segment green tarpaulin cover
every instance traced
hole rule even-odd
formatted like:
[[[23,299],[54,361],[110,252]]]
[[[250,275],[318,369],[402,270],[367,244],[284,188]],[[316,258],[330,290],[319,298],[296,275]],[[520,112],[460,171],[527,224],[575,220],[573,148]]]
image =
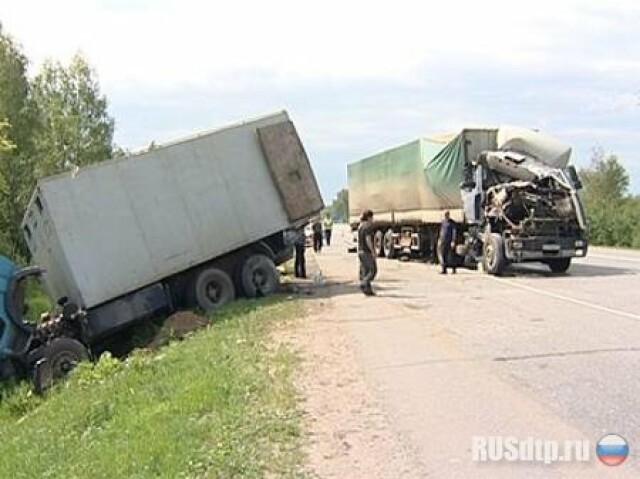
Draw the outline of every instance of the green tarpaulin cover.
[[[463,133],[448,141],[440,139],[422,138],[364,159],[348,166],[349,201],[351,214],[356,215],[368,208],[376,212],[453,209],[462,207],[459,185],[462,180],[465,160]]]

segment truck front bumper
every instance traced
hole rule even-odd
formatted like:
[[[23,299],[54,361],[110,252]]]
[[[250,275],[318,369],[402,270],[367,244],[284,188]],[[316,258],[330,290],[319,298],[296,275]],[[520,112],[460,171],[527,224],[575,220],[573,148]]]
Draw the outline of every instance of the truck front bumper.
[[[588,248],[588,244],[586,240],[579,238],[552,238],[537,237],[535,238],[510,238],[505,241],[505,255],[511,262],[543,261],[548,259],[559,258],[586,257]]]

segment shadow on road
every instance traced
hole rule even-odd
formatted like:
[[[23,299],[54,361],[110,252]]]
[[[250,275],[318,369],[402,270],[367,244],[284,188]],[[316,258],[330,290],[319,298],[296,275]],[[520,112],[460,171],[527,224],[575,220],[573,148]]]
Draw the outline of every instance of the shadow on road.
[[[501,275],[504,277],[542,277],[546,278],[553,277],[598,277],[609,276],[632,275],[636,275],[640,272],[635,269],[593,265],[589,264],[573,263],[566,273],[553,273],[548,270],[547,266],[540,264],[527,264],[511,265],[508,270]]]
[[[353,294],[364,297],[357,281],[342,281],[328,280],[321,284],[317,284],[311,281],[297,280],[290,282],[281,284],[279,293],[288,294],[293,294],[303,299],[308,298],[327,298]],[[393,283],[400,283],[402,281],[384,279],[384,280],[374,282],[373,287],[378,297],[398,299],[417,300],[416,294],[402,294],[403,287],[394,286]],[[388,285],[385,283],[392,283]]]

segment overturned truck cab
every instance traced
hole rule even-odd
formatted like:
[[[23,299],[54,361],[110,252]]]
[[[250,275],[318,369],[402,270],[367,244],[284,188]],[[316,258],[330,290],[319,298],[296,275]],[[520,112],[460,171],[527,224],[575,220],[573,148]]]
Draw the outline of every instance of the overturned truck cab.
[[[512,128],[498,130],[497,141],[499,149],[492,151],[485,151],[467,163],[462,187],[463,205],[468,229],[465,238],[465,253],[482,260],[485,270],[491,274],[499,274],[511,263],[535,261],[547,264],[553,273],[565,272],[569,268],[572,258],[585,256],[587,251],[587,223],[579,192],[581,185],[574,166],[567,166],[571,150],[552,138],[534,131]]]

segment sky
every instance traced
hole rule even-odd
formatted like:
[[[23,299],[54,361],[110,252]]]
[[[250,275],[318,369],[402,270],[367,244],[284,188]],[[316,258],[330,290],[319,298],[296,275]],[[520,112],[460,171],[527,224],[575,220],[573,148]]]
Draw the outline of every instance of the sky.
[[[80,51],[94,68],[116,122],[115,141],[122,147],[134,149],[286,108],[295,123],[327,203],[346,185],[346,164],[421,136],[460,131],[463,127],[516,125],[539,129],[573,146],[573,163],[588,167],[595,147],[617,155],[631,176],[631,192],[640,194],[640,88],[640,2],[634,0],[442,1],[371,1],[208,0],[61,0],[55,1],[3,0],[0,10],[0,23],[20,43],[31,62],[30,74],[35,74],[45,58],[66,62]]]

